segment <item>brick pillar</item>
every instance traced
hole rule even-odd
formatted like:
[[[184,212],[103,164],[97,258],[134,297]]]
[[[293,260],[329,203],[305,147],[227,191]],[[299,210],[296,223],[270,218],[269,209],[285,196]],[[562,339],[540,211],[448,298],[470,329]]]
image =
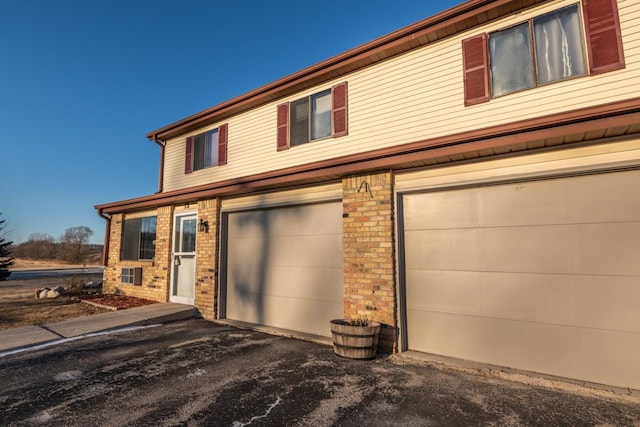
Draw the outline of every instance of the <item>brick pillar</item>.
[[[208,222],[208,233],[198,231],[196,242],[196,271],[194,304],[205,319],[211,320],[215,319],[217,299],[217,280],[216,269],[218,260],[217,255],[219,229],[217,220],[219,216],[219,204],[217,199],[198,201],[198,221],[202,220]]]
[[[345,318],[365,317],[382,323],[379,347],[380,351],[387,352],[396,351],[396,300],[394,266],[393,197],[392,176],[391,172],[382,172],[354,176],[343,179],[343,236],[344,270],[344,308]]]

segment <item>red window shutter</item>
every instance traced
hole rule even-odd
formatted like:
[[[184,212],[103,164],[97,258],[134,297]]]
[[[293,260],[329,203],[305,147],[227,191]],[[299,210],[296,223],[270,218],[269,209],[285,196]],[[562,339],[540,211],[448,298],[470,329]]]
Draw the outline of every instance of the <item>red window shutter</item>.
[[[227,165],[227,150],[228,128],[228,124],[224,124],[219,126],[218,135],[218,165]]]
[[[193,136],[189,136],[186,140],[186,144],[185,165],[185,174],[187,174],[192,173],[193,169],[193,150],[194,140]]]
[[[489,101],[490,97],[490,90],[488,60],[487,35],[485,33],[466,39],[462,41],[464,80],[464,92],[465,106],[477,104]]]
[[[598,74],[624,68],[625,64],[620,27],[617,4],[616,0],[582,0],[586,34],[587,34],[590,74]]]
[[[278,105],[277,110],[277,151],[287,150],[289,147],[289,132],[288,128],[289,116],[289,103]]]
[[[332,110],[333,132],[333,137],[338,137],[348,135],[348,98],[347,81],[333,86],[332,91]]]

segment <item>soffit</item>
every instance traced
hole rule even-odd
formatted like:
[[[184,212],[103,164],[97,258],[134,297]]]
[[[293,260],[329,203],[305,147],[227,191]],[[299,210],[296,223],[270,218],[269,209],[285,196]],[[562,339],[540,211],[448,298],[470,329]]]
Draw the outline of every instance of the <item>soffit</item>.
[[[528,140],[521,141],[523,137],[514,137],[513,142],[505,145],[474,150],[466,150],[423,159],[404,163],[397,167],[403,169],[420,168],[468,160],[474,160],[508,154],[554,147],[561,148],[566,145],[570,144],[585,143],[623,136],[638,134],[640,133],[640,123],[617,126],[609,127],[599,127],[585,131],[574,132],[566,135],[557,136],[546,138],[535,138]]]

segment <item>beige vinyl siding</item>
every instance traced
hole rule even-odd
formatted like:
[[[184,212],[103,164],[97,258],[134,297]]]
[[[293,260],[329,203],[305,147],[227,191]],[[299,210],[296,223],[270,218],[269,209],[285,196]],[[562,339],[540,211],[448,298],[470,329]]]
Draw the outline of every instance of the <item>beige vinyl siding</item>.
[[[640,0],[622,0],[618,2],[626,65],[625,69],[594,76],[585,76],[493,99],[486,103],[464,108],[461,40],[476,34],[498,30],[550,11],[572,4],[577,1],[559,1],[543,5],[407,53],[295,95],[255,109],[229,119],[228,165],[184,174],[184,148],[186,135],[168,141],[166,149],[164,192],[172,190],[260,173],[361,152],[443,136],[636,97],[640,94]],[[343,81],[349,81],[349,136],[325,139],[278,152],[276,148],[276,108],[278,104],[315,93]],[[194,133],[198,133],[217,127],[219,123]]]

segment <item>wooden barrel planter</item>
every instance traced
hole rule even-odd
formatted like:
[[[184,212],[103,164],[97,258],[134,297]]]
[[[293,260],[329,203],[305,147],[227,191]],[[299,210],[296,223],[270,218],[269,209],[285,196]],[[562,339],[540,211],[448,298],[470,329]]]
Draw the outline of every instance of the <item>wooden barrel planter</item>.
[[[357,359],[362,360],[373,359],[376,355],[380,329],[380,323],[376,322],[368,322],[368,326],[359,326],[351,325],[348,320],[338,319],[330,320],[334,352],[338,356],[351,359]]]

